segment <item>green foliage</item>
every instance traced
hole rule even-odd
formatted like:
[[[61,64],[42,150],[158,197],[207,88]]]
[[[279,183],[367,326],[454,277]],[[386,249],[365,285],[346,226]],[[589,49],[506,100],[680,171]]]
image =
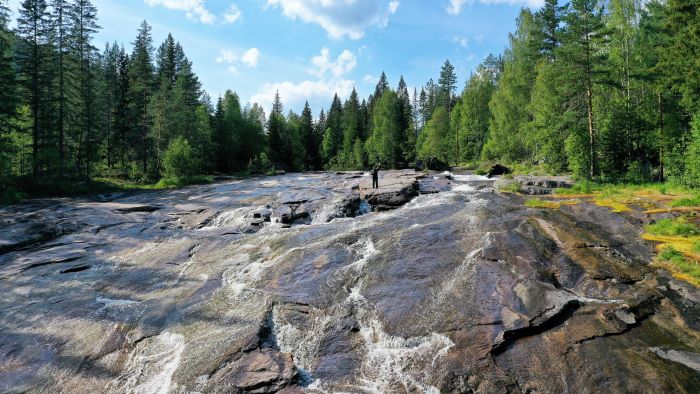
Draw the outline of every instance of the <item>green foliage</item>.
[[[662,219],[652,224],[645,226],[646,231],[654,235],[667,236],[677,236],[688,237],[698,235],[700,235],[700,229],[695,224],[691,223],[685,218],[679,218],[677,219]]]
[[[419,157],[426,160],[431,158],[435,158],[444,163],[451,163],[455,161],[455,139],[451,131],[448,114],[446,108],[439,106],[434,112],[431,118],[425,128],[424,133],[426,137],[420,148]]]
[[[495,89],[495,81],[497,77],[497,71],[490,69],[485,65],[480,65],[475,73],[471,76],[459,101],[453,110],[451,122],[452,129],[456,131],[459,150],[459,161],[474,161],[479,159],[484,145],[488,136],[488,131],[490,115],[489,104]]]
[[[365,148],[369,164],[380,163],[385,166],[391,168],[395,168],[401,159],[401,155],[399,113],[399,109],[398,96],[391,89],[387,89],[381,96],[374,109],[372,119],[372,130],[370,135],[365,144]]]
[[[696,115],[692,123],[691,140],[687,149],[685,167],[685,172],[683,178],[685,184],[691,187],[700,188],[700,115]]]
[[[527,146],[533,152],[534,160],[545,165],[552,172],[558,173],[565,170],[567,166],[567,157],[565,147],[571,124],[570,113],[564,111],[563,99],[557,82],[561,75],[561,71],[556,64],[549,61],[541,61],[537,66],[537,77],[534,84],[528,109],[532,116],[532,120],[527,124],[528,136]]]
[[[489,126],[489,136],[482,153],[482,157],[487,160],[504,160],[508,162],[513,162],[529,159],[530,153],[526,148],[524,128],[529,117],[527,110],[530,100],[533,83],[536,77],[535,67],[539,54],[539,43],[532,41],[533,34],[537,29],[533,13],[527,9],[523,9],[518,17],[516,33],[510,36],[510,45],[505,54],[504,67],[490,102],[491,120]]]
[[[200,167],[199,159],[195,155],[194,151],[185,138],[181,137],[176,137],[169,145],[164,155],[163,160],[164,174],[166,178],[178,180],[186,180],[193,177],[199,173]]]

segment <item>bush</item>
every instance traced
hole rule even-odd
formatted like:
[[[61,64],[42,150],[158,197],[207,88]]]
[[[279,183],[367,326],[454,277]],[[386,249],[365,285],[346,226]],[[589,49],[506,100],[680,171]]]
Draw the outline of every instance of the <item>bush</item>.
[[[163,162],[164,174],[166,178],[181,180],[185,180],[194,177],[199,171],[200,166],[198,158],[196,158],[193,150],[187,140],[179,136],[170,143],[164,155]]]

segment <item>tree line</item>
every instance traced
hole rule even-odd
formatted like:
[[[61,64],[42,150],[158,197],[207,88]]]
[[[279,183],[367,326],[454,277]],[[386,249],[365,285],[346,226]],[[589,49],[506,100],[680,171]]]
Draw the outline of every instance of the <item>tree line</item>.
[[[380,162],[385,168],[412,167],[417,160],[457,164],[498,161],[542,166],[554,173],[569,171],[581,178],[640,181],[673,178],[700,187],[700,114],[700,85],[700,4],[686,0],[574,0],[561,6],[557,0],[547,0],[538,12],[523,8],[503,55],[489,55],[468,78],[459,94],[454,66],[446,60],[437,78],[410,92],[403,76],[394,90],[383,72],[370,97],[361,99],[355,89],[343,102],[338,95],[315,118],[307,102],[301,114],[286,112],[277,93],[269,117],[259,104],[242,104],[238,94],[228,91],[214,103],[203,89],[181,45],[170,35],[155,49],[149,26],[144,20],[129,51],[119,43],[107,44],[101,52],[94,45],[93,35],[98,31],[97,10],[90,0],[24,0],[19,7],[15,30],[11,30],[7,0],[0,0],[0,190],[59,179],[87,179],[98,176],[147,181],[164,177],[187,178],[206,173],[263,172],[273,168],[291,170],[363,169]]]

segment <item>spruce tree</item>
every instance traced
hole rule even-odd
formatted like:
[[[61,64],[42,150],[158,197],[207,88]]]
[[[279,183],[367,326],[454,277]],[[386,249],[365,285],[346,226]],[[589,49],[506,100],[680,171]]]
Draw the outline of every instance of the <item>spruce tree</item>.
[[[25,91],[27,95],[32,119],[32,172],[35,178],[38,178],[40,171],[46,162],[41,156],[40,148],[47,139],[47,124],[43,121],[44,113],[45,93],[48,87],[44,77],[47,72],[46,52],[50,30],[48,7],[45,0],[24,0],[21,4],[17,21],[17,32],[21,39],[18,54],[18,60]]]
[[[152,45],[151,28],[146,21],[143,21],[139,29],[130,60],[128,72],[129,78],[129,89],[128,96],[131,130],[129,139],[136,154],[135,158],[141,166],[141,176],[148,176],[148,167],[150,147],[149,134],[151,123],[148,113],[148,104],[153,92],[154,79],[152,57],[153,49]]]
[[[285,154],[286,148],[284,144],[285,124],[285,118],[283,114],[283,106],[278,92],[276,92],[267,126],[270,151],[270,157],[273,162],[282,165],[284,164],[287,158]]]
[[[324,126],[325,127],[323,136],[322,145],[323,158],[326,165],[332,166],[337,163],[337,157],[338,153],[342,147],[343,139],[342,116],[343,109],[341,101],[336,93],[327,115]]]
[[[585,130],[574,130],[567,145],[570,164],[577,173],[591,178],[597,175],[597,164],[598,158],[596,116],[594,109],[595,89],[607,80],[607,57],[603,49],[607,40],[607,36],[603,19],[603,13],[598,0],[573,0],[570,4],[570,9],[565,19],[566,23],[560,54],[565,68],[564,72],[567,77],[563,87],[567,92],[566,94],[579,104],[573,107],[581,114],[577,118],[585,121]],[[586,132],[586,138],[579,133]]]
[[[453,106],[453,100],[457,82],[457,78],[454,70],[454,66],[447,59],[441,69],[440,76],[438,80],[437,91],[437,104],[446,108],[448,115],[450,114]]]
[[[355,163],[354,145],[360,134],[361,119],[360,118],[360,105],[357,92],[354,88],[351,94],[343,107],[342,116],[342,126],[343,134],[342,147],[338,159],[340,167],[347,169],[351,169],[357,167],[361,167],[363,163]]]

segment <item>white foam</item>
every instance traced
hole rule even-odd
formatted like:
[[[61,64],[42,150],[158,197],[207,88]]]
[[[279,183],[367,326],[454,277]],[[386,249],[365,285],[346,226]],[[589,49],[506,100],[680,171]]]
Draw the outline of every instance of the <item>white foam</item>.
[[[118,393],[126,392],[138,394],[166,394],[170,392],[172,387],[172,378],[179,365],[185,346],[184,337],[179,334],[164,332],[157,336],[140,344],[132,354],[128,362],[126,372],[116,380],[122,384],[112,388],[109,392]]]

